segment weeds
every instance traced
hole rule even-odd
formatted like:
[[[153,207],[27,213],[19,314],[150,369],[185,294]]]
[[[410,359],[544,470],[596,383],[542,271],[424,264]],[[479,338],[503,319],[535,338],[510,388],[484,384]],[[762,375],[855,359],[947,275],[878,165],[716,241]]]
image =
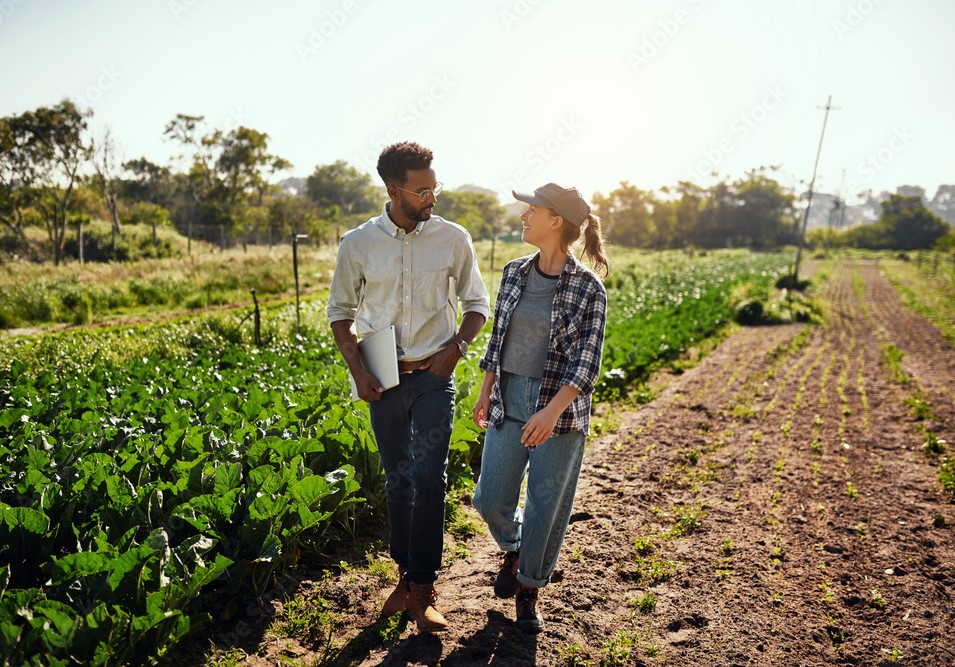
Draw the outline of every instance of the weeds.
[[[649,615],[655,610],[657,602],[655,595],[651,591],[647,591],[638,594],[635,598],[628,603],[628,606],[636,610],[645,615]]]
[[[589,667],[592,663],[587,650],[578,643],[575,642],[559,650],[560,656],[568,667]]]
[[[903,662],[904,656],[903,652],[898,648],[889,650],[884,648],[880,651],[887,655],[887,660],[892,663],[896,663],[900,664]]]
[[[920,393],[917,395],[906,398],[903,402],[905,406],[910,408],[914,417],[919,421],[923,421],[927,419],[935,419],[935,416],[929,404]]]
[[[869,601],[872,606],[878,609],[883,610],[887,607],[887,602],[878,589],[873,589],[871,592],[870,599]]]
[[[890,374],[892,380],[898,384],[903,385],[909,384],[910,380],[908,375],[901,366],[901,362],[903,355],[901,351],[893,345],[889,344],[882,345],[882,359],[884,364],[888,367]]]

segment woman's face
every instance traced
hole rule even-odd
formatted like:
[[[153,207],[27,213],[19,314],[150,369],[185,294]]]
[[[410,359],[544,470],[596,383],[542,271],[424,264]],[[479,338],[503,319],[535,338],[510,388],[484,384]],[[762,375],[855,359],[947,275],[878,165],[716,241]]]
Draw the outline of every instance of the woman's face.
[[[556,217],[549,209],[533,205],[529,206],[520,217],[522,224],[522,240],[527,243],[532,245],[539,246],[540,242],[554,232],[558,227],[555,225]]]

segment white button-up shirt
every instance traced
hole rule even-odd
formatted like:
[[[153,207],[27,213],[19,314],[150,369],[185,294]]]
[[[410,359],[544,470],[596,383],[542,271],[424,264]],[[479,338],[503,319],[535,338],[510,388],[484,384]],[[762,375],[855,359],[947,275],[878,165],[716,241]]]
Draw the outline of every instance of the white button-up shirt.
[[[489,296],[479,272],[477,258],[470,235],[463,227],[433,214],[408,234],[390,220],[387,204],[380,216],[369,220],[343,235],[331,284],[327,311],[330,322],[346,320],[355,322],[356,333],[359,339],[395,324],[400,360],[409,361],[424,359],[444,348],[457,331],[457,299],[461,302],[463,312],[479,312],[487,319],[490,315]]]

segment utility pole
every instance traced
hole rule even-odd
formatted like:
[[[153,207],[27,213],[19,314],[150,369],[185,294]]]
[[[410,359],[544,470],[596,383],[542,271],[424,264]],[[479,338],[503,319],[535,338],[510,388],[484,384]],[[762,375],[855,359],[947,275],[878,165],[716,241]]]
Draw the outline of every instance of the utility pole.
[[[819,159],[830,109],[839,109],[831,106],[832,95],[829,95],[826,106],[821,108],[825,109],[824,121],[823,124],[811,179],[809,187],[807,204],[802,225],[798,235],[798,244],[792,279],[792,287],[795,288],[799,283],[799,268],[812,201]]]

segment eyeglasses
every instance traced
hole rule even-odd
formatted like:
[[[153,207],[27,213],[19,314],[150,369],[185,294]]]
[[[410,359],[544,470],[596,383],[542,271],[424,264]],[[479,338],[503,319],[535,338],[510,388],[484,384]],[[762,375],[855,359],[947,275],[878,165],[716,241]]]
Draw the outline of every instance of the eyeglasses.
[[[417,191],[408,190],[394,185],[396,189],[415,194],[419,197],[420,201],[425,202],[429,197],[433,195],[435,199],[436,199],[443,189],[443,183],[438,182],[431,188],[427,188],[423,190]]]

